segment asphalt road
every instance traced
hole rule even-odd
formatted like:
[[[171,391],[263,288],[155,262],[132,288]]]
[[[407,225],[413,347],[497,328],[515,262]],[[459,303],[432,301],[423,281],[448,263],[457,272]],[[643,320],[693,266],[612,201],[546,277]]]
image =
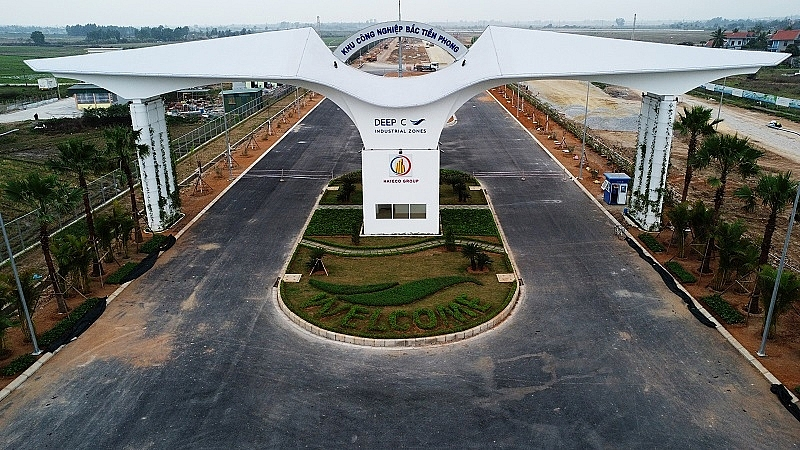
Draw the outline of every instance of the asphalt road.
[[[342,172],[358,168],[360,140],[352,123],[330,102],[325,102],[224,197],[146,275],[132,284],[85,334],[65,348],[0,405],[0,440],[5,448],[320,448],[793,448],[800,442],[800,425],[774,398],[766,381],[714,331],[699,324],[653,272],[624,242],[615,239],[610,222],[574,183],[549,176],[559,168],[498,105],[481,96],[458,111],[458,123],[442,135],[442,166],[470,171],[527,171],[527,177],[483,177],[524,280],[524,295],[512,316],[497,328],[478,337],[445,346],[397,350],[364,348],[335,343],[310,335],[289,323],[274,304],[272,287],[325,181],[311,177],[279,179],[259,176],[275,169]]]

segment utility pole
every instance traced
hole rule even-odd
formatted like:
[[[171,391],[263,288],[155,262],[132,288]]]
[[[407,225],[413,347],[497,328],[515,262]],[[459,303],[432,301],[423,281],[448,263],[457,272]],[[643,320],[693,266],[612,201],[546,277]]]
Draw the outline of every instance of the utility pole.
[[[18,272],[15,262],[13,252],[1,214],[0,216],[0,226],[9,256],[9,260],[16,283],[23,313],[25,317],[31,337],[32,343],[34,350],[32,355],[37,356],[41,354],[42,352],[38,346],[35,330],[32,322],[23,291]]]
[[[637,15],[635,13],[634,16],[632,31],[631,40],[635,40],[635,36],[636,24]]]
[[[402,78],[403,74],[402,51],[402,37],[398,37],[398,77]],[[402,21],[401,14],[401,0],[398,0],[398,22]]]

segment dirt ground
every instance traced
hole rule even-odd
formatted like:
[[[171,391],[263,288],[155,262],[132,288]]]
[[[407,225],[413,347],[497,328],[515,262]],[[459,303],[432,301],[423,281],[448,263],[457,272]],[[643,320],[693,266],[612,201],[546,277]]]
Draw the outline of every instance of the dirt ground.
[[[768,341],[766,353],[768,357],[759,359],[780,381],[790,389],[800,386],[800,312],[796,309],[782,316],[778,324],[778,336]],[[520,122],[533,133],[552,155],[574,175],[578,176],[581,142],[580,138],[567,133],[552,121],[548,122],[546,131],[544,114],[526,104],[519,117]],[[670,245],[671,233],[666,231],[656,237],[669,251],[655,254],[657,260],[662,263],[675,259],[698,277],[698,282],[684,286],[696,300],[714,294],[708,287],[713,275],[699,276],[700,260],[694,254],[685,259],[677,259],[676,245]],[[615,172],[619,169],[599,155],[587,150],[587,162],[581,184],[596,198],[602,202],[601,178],[603,172]],[[750,315],[745,325],[727,325],[726,329],[747,349],[754,355],[761,343],[763,315]],[[677,138],[673,145],[673,165],[671,169],[669,183],[682,183],[686,156],[686,142]],[[623,148],[635,146],[636,132],[591,130],[608,142],[613,142]],[[490,91],[512,114],[516,115],[516,98],[509,92],[504,95],[504,88],[498,88]],[[723,294],[724,298],[746,315],[744,308],[748,300],[748,295],[736,293],[732,287]],[[692,185],[694,195],[707,201],[712,199],[713,191],[703,183],[705,176],[700,174]],[[765,158],[767,163],[785,167],[789,162],[778,154],[768,152]],[[608,207],[621,223],[627,223],[622,219],[621,207]],[[637,237],[640,231],[628,226],[629,233]],[[600,175],[596,180],[591,175],[590,169],[596,169]],[[583,92],[581,102],[585,102],[586,88],[585,82],[582,86]],[[548,138],[554,132],[559,142]],[[752,228],[763,229],[763,225],[752,224]],[[629,156],[634,157],[632,148]],[[632,139],[635,144],[627,144]],[[784,224],[783,235],[786,229]],[[758,218],[748,217],[753,220]]]
[[[174,233],[181,229],[230,184],[227,166],[223,160],[219,165],[221,170],[210,170],[204,174],[202,187],[194,183],[181,189],[181,211],[186,215],[168,231],[163,234]],[[242,146],[234,150],[233,155],[238,164],[232,168],[234,179],[251,165],[272,145],[303,116],[322,100],[321,95],[313,95],[301,108],[299,114],[294,113],[287,115],[285,123],[273,125],[273,134],[268,135],[265,129],[257,135],[255,141],[257,145],[246,148]],[[78,306],[88,297],[107,297],[120,286],[108,284],[101,285],[102,281],[126,262],[139,262],[146,254],[137,253],[135,246],[131,244],[130,258],[124,259],[121,254],[116,255],[121,264],[109,263],[103,265],[107,273],[101,278],[91,278],[90,293],[80,294],[74,289],[70,290],[67,302],[71,310]],[[51,291],[43,293],[41,303],[32,317],[38,334],[50,329],[67,315],[58,313],[55,300]],[[4,367],[15,358],[23,354],[32,352],[33,348],[31,342],[25,342],[23,333],[19,326],[7,329],[6,346],[10,351],[4,358],[0,359],[0,367]],[[0,377],[0,389],[11,382],[16,377]],[[40,259],[40,252],[34,251],[33,259]],[[151,358],[156,356],[143,354],[142,358]],[[23,268],[25,263],[17,263]],[[128,342],[120,344],[128,346]]]

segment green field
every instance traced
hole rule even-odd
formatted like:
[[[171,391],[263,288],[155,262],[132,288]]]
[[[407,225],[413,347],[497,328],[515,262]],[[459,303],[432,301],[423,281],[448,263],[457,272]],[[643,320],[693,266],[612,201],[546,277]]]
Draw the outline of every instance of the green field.
[[[36,79],[48,74],[38,74],[28,67],[23,61],[27,59],[58,57],[85,54],[85,47],[47,47],[25,46],[0,46],[0,84],[36,83]]]

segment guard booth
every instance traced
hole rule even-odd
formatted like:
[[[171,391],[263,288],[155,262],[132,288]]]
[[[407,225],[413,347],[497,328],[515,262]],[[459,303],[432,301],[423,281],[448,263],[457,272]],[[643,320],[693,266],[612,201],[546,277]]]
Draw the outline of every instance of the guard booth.
[[[601,187],[603,191],[603,198],[606,203],[610,205],[623,205],[627,204],[628,190],[631,178],[626,173],[604,173],[605,180],[602,184]]]

